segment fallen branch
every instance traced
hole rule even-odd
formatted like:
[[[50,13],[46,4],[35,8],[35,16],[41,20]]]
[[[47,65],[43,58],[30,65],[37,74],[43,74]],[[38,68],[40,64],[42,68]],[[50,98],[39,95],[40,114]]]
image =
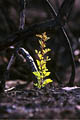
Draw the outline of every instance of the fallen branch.
[[[25,28],[22,30],[20,30],[14,33],[8,37],[6,37],[8,38],[0,42],[0,51],[1,51],[9,47],[10,46],[15,44],[21,41],[26,40],[26,41],[29,39],[25,39],[31,36],[32,36],[32,37],[36,35],[34,34],[45,32],[43,31],[49,32],[53,31],[56,27],[59,27],[58,22],[57,24],[56,20],[52,19],[50,20],[45,21],[47,22],[43,22],[36,24],[30,25],[30,26]]]

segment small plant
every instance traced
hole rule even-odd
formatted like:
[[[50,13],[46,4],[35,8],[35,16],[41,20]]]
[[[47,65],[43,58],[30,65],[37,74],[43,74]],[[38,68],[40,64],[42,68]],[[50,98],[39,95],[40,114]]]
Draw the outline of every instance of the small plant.
[[[40,38],[39,42],[41,50],[40,51],[36,50],[35,51],[35,52],[38,56],[39,59],[36,60],[38,68],[38,71],[33,72],[33,73],[36,77],[38,81],[38,82],[34,84],[34,85],[38,87],[39,89],[43,87],[49,83],[50,83],[54,80],[52,80],[49,78],[48,78],[50,74],[50,73],[47,68],[46,66],[47,62],[51,60],[49,57],[50,56],[45,55],[50,51],[52,50],[50,48],[46,48],[46,41],[50,38],[48,37],[47,36],[45,31],[43,34],[42,32],[42,35],[38,34],[35,36]]]

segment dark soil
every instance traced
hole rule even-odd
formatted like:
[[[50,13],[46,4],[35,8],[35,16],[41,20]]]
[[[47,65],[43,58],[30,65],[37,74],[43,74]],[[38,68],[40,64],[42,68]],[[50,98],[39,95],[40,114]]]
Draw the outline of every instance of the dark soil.
[[[10,91],[1,95],[0,96],[0,119],[27,119],[25,118],[34,119],[80,119],[80,88],[77,88],[73,90],[67,91],[60,88],[48,88],[47,86],[47,88],[40,90],[36,90],[35,88],[30,90],[25,89],[21,90],[15,89],[17,90]]]

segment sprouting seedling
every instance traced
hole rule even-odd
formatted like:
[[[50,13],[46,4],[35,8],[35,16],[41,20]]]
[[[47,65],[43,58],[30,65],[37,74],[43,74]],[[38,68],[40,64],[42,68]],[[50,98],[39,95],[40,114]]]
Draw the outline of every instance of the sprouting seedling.
[[[35,36],[40,38],[39,42],[41,50],[40,51],[36,50],[35,51],[35,52],[37,55],[39,59],[36,60],[38,68],[38,71],[33,72],[33,73],[36,77],[38,81],[38,82],[33,85],[37,86],[39,88],[45,87],[46,84],[47,86],[47,84],[52,82],[54,80],[52,80],[49,78],[48,78],[50,74],[50,73],[47,68],[46,66],[47,62],[51,60],[49,57],[50,56],[45,55],[50,51],[51,51],[51,49],[46,47],[46,41],[50,38],[48,37],[47,36],[45,31],[43,34],[42,32],[42,35],[38,34]]]

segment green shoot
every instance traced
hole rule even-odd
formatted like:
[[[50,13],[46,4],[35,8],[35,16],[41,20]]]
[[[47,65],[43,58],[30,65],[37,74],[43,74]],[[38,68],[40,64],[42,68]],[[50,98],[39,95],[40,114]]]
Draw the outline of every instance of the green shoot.
[[[49,82],[50,83],[54,81],[47,77],[51,74],[50,73],[47,68],[46,66],[47,62],[51,60],[49,57],[50,56],[45,55],[50,51],[52,50],[48,48],[46,48],[46,41],[50,38],[48,37],[47,36],[45,31],[43,34],[42,32],[42,35],[38,34],[35,36],[40,38],[39,42],[41,50],[40,51],[36,50],[35,51],[35,52],[38,56],[39,59],[36,60],[38,68],[38,71],[33,72],[33,73],[36,77],[38,81],[38,82],[34,84],[34,85],[40,89],[40,88],[45,87],[45,84],[46,86]]]

